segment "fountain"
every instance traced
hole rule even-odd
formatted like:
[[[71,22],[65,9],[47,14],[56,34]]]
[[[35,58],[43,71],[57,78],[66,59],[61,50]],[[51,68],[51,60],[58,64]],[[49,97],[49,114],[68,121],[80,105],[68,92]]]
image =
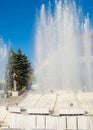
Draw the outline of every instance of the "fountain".
[[[38,20],[36,30],[36,42],[35,46],[36,62],[35,75],[37,84],[34,84],[36,88],[42,91],[42,94],[38,91],[32,92],[34,91],[29,91],[24,99],[18,105],[13,107],[9,107],[9,128],[18,128],[29,130],[87,130],[93,130],[93,92],[86,92],[93,90],[92,87],[92,51],[91,30],[89,26],[89,20],[88,16],[84,19],[83,23],[80,18],[79,11],[76,7],[75,3],[67,3],[67,0],[63,4],[61,1],[55,2],[55,12],[53,13],[51,9],[51,4],[50,4],[47,12],[45,11],[45,7],[43,4],[42,6]],[[77,91],[81,89],[84,91]]]
[[[7,56],[8,53],[6,45],[4,42],[2,38],[0,38],[0,94],[1,96],[4,90],[5,84],[5,76],[6,70]]]
[[[55,9],[54,14],[51,9],[51,5],[49,2],[49,7],[47,12],[44,5],[42,5],[36,28],[36,41],[35,48],[36,64],[35,73],[38,86],[41,91],[45,91],[53,89],[61,89],[77,91],[77,90],[82,89],[88,91],[89,91],[93,90],[92,84],[93,84],[92,62],[92,48],[91,50],[92,43],[92,39],[91,34],[92,32],[90,28],[89,19],[87,15],[86,18],[82,20],[80,18],[80,10],[76,8],[76,6],[74,2],[68,3],[66,0],[64,3],[60,1],[55,1]]]

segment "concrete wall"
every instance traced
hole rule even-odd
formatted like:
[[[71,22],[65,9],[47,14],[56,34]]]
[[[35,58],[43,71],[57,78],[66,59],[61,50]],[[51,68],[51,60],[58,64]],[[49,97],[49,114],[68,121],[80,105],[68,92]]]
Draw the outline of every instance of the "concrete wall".
[[[33,115],[19,114],[11,113],[9,117],[9,122],[8,122],[10,126],[10,128],[19,128],[28,130],[37,129],[47,129],[62,130],[93,130],[93,116],[66,116],[68,117],[64,116],[53,116],[37,115]]]

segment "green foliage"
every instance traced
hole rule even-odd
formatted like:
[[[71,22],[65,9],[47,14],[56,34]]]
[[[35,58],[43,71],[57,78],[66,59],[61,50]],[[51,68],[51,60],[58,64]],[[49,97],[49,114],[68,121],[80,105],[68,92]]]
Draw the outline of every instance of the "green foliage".
[[[13,88],[13,77],[14,69],[15,57],[15,53],[11,48],[10,50],[8,60],[8,62],[6,74],[6,89],[8,90],[12,90]]]
[[[27,56],[26,56],[23,54],[22,53],[21,49],[18,49],[17,53],[16,53],[11,49],[9,53],[9,56],[7,70],[6,77],[7,81],[6,79],[7,83],[7,88],[8,90],[12,90],[14,89],[14,85],[13,80],[14,80],[13,75],[16,74],[15,81],[16,79],[17,86],[17,90],[20,90],[27,86],[29,83],[29,79],[31,75],[33,70],[32,69],[31,63],[28,61]]]

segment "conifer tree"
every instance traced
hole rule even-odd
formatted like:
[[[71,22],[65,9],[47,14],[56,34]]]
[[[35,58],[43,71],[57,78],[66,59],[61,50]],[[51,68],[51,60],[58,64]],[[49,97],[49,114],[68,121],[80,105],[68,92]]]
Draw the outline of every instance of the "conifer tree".
[[[21,49],[18,49],[15,59],[15,68],[14,66],[15,70],[17,85],[17,89],[19,90],[28,85],[29,75],[29,74],[31,70],[30,62],[28,60],[26,56],[22,54]]]
[[[22,52],[20,48],[19,48],[16,54],[12,49],[12,52],[11,50],[9,54],[8,67],[8,72],[9,70],[7,77],[8,77],[7,80],[7,85],[8,89],[12,89],[13,90],[14,88],[13,79],[14,81],[13,77],[14,73],[16,75],[15,78],[17,84],[16,89],[16,90],[20,90],[25,87],[29,84],[29,77],[31,73],[32,75],[31,71],[32,73],[32,68],[31,64],[28,60],[26,55],[22,54]]]
[[[13,75],[14,71],[15,57],[15,53],[12,48],[11,50],[10,48],[8,59],[8,63],[7,67],[6,71],[7,69],[6,74],[6,89],[8,90],[12,90],[13,88]]]

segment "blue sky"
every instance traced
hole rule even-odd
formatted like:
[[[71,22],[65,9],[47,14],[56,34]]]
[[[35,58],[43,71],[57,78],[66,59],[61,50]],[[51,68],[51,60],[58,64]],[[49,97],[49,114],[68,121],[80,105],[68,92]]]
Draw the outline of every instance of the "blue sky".
[[[33,50],[34,44],[35,28],[36,14],[36,10],[40,8],[43,2],[46,5],[48,5],[49,0],[0,0],[0,36],[3,37],[3,38],[5,42],[9,42],[10,40],[12,48],[16,51],[19,48],[21,48],[23,53],[27,55],[29,59],[29,60],[33,62],[33,54],[34,48]],[[85,15],[86,15],[87,11],[89,14],[91,23],[93,26],[93,0],[76,0],[77,5],[82,7],[82,9]],[[53,5],[54,0],[50,0]]]

